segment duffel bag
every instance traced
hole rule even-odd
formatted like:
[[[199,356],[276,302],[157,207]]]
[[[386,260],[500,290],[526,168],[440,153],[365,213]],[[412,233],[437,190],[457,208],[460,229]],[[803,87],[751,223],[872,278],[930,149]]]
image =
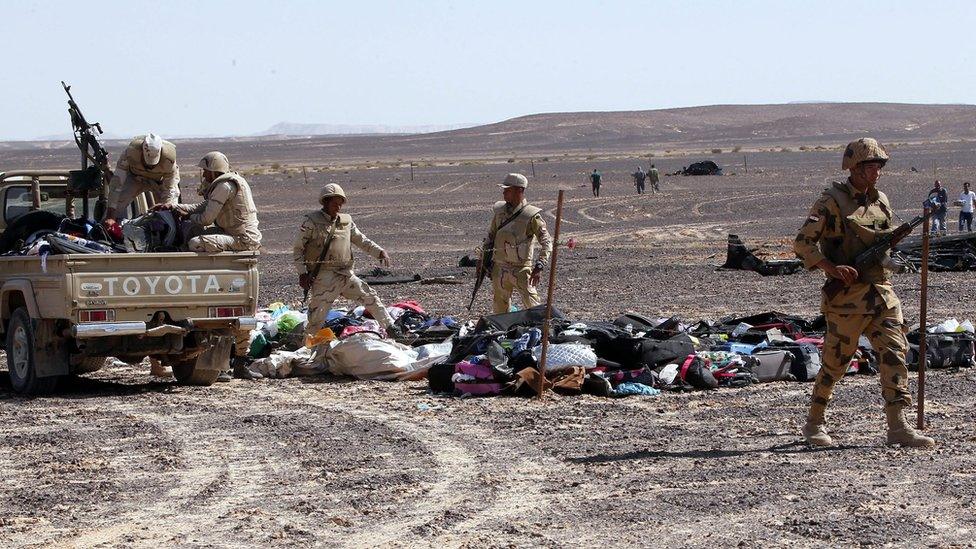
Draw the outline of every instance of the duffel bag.
[[[974,337],[967,333],[945,333],[943,334],[929,334],[926,339],[927,366],[933,368],[972,367],[974,363]],[[918,336],[917,332],[909,335],[909,350],[907,354],[907,362],[913,369],[917,369],[919,360]]]

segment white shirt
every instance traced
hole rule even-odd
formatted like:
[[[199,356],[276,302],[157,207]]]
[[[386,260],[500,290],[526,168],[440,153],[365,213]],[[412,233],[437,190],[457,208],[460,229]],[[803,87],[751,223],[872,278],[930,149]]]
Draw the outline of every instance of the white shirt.
[[[962,212],[967,213],[972,213],[974,210],[974,201],[976,201],[976,192],[972,191],[960,193],[959,199],[962,203]]]

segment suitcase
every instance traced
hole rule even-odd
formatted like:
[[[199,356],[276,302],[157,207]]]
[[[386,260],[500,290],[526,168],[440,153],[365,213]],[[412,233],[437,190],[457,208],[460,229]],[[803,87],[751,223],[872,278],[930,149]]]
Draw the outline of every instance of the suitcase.
[[[787,380],[794,379],[791,371],[794,358],[792,353],[783,349],[765,350],[757,352],[752,355],[758,362],[752,365],[752,372],[757,379],[761,382],[765,382]]]
[[[809,343],[771,342],[768,349],[783,349],[788,351],[793,354],[793,360],[791,366],[791,372],[794,378],[798,381],[805,382],[814,380],[821,369],[822,364],[820,351],[814,344]]]

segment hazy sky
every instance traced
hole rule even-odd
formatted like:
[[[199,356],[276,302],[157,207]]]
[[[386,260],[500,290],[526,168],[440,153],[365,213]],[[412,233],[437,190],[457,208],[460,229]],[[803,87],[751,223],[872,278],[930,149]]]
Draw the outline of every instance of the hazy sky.
[[[112,133],[127,135],[151,129],[165,136],[253,134],[280,122],[409,125],[490,122],[541,111],[632,110],[733,103],[776,103],[811,100],[940,103],[976,103],[975,39],[976,2],[718,1],[599,2],[504,0],[477,2],[412,1],[386,2],[215,1],[105,2],[0,0],[0,139],[21,139],[70,132],[60,80],[67,80],[86,115]]]

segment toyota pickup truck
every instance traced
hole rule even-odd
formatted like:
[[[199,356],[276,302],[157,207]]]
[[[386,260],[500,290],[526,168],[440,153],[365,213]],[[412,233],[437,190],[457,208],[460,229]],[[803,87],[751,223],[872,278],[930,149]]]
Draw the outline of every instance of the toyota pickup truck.
[[[7,367],[14,390],[26,394],[42,394],[52,391],[61,377],[99,370],[109,356],[126,361],[139,361],[148,356],[172,366],[175,379],[184,384],[211,385],[234,357],[246,355],[249,333],[254,327],[258,293],[258,252],[228,252],[213,254],[167,252],[163,253],[82,253],[0,256],[0,325],[5,341]],[[0,230],[5,231],[22,216],[40,210],[71,217],[81,199],[68,192],[69,171],[32,170],[0,173]],[[129,218],[147,212],[153,202],[149,193],[136,198],[127,211]]]

